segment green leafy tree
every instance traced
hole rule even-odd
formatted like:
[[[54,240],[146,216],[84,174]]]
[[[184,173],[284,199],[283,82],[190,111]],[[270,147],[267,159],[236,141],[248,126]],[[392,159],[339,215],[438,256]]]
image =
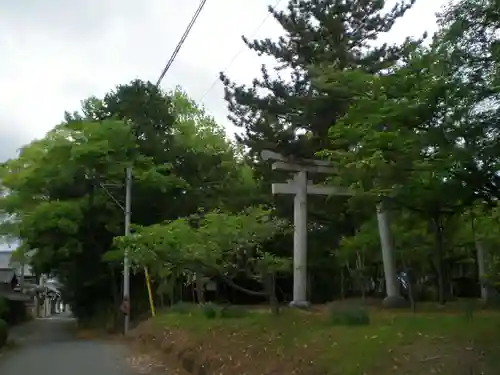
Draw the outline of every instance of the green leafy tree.
[[[311,84],[310,66],[328,65],[339,71],[347,71],[358,68],[371,74],[375,74],[396,63],[400,58],[403,51],[397,46],[384,45],[373,48],[370,42],[376,40],[380,34],[390,31],[395,21],[404,15],[415,1],[400,1],[388,12],[383,11],[385,1],[308,1],[290,0],[285,11],[269,10],[283,29],[285,36],[276,41],[268,39],[250,41],[243,38],[248,47],[257,53],[274,57],[279,65],[279,73],[289,75],[289,80],[279,77],[274,78],[267,68],[263,66],[261,79],[256,79],[251,87],[241,86],[230,81],[228,77],[222,76],[226,89],[226,95],[233,122],[244,129],[246,133],[239,139],[255,154],[267,147],[297,157],[306,156],[311,157],[317,151],[325,147],[330,126],[344,113],[348,106],[348,98],[338,92],[322,89]]]
[[[221,76],[225,89],[225,96],[233,123],[244,131],[236,139],[247,148],[254,163],[257,176],[262,177],[268,202],[273,201],[278,216],[291,220],[293,216],[289,196],[271,198],[270,184],[277,179],[286,179],[283,173],[273,172],[267,164],[255,162],[263,149],[270,149],[295,158],[314,157],[315,153],[329,146],[328,131],[347,110],[351,98],[342,91],[316,85],[313,81],[317,74],[313,68],[328,66],[340,72],[349,71],[358,68],[367,73],[375,75],[396,64],[405,54],[404,48],[394,45],[374,45],[380,35],[390,31],[393,25],[412,5],[414,1],[399,1],[388,12],[383,1],[307,1],[291,0],[284,11],[270,9],[271,14],[283,29],[283,36],[278,39],[244,40],[250,50],[260,55],[268,55],[275,59],[278,66],[276,70],[263,66],[261,76],[256,78],[251,85],[241,85],[225,75]],[[308,219],[311,229],[308,233],[311,255],[310,270],[313,300],[325,300],[333,298],[336,293],[333,289],[331,274],[337,263],[331,256],[332,247],[336,247],[342,237],[349,234],[357,222],[351,222],[351,216],[343,214],[348,209],[345,199],[338,197],[311,197],[308,202]],[[280,248],[284,249],[289,247],[290,238],[284,238]],[[315,181],[322,182],[321,176],[313,176]]]
[[[340,73],[335,67],[316,67],[315,84],[325,89],[335,90],[352,99],[344,117],[330,128],[331,143],[323,154],[331,158],[340,169],[335,181],[346,182],[362,194],[367,194],[378,200],[383,195],[397,205],[414,211],[432,226],[435,235],[434,266],[439,286],[439,299],[444,302],[450,264],[445,264],[449,250],[445,248],[445,224],[471,206],[478,196],[489,199],[495,196],[491,189],[496,185],[498,156],[495,96],[497,92],[493,71],[496,65],[494,26],[496,10],[491,2],[463,1],[447,7],[441,18],[441,30],[437,33],[429,47],[423,47],[420,43],[408,41],[402,45],[406,58],[378,76],[359,68]],[[479,75],[483,66],[485,74]]]
[[[57,275],[66,286],[67,299],[76,315],[84,321],[106,310],[118,312],[120,300],[120,264],[103,262],[102,255],[110,248],[113,238],[123,232],[124,173],[126,167],[133,166],[132,221],[141,226],[190,215],[200,207],[215,208],[223,205],[237,209],[253,196],[252,174],[238,156],[239,151],[226,140],[220,127],[179,90],[166,95],[149,83],[134,81],[107,94],[103,100],[91,98],[83,102],[81,113],[66,114],[66,121],[56,127],[43,138],[24,147],[18,158],[10,160],[2,166],[1,173],[5,194],[0,200],[0,209],[14,219],[2,226],[3,232],[19,237],[28,248],[38,250],[31,260],[36,271]],[[132,295],[135,299],[133,312],[147,306],[143,277],[139,274],[131,279]],[[238,197],[232,194],[232,189],[246,194]]]
[[[235,214],[218,211],[208,212],[191,219],[182,218],[166,223],[140,228],[131,236],[120,237],[115,240],[118,251],[111,252],[108,257],[121,257],[126,250],[134,263],[140,266],[151,266],[162,269],[181,269],[195,273],[199,278],[200,275],[219,278],[234,288],[251,295],[268,297],[275,311],[278,307],[275,289],[275,278],[277,273],[289,271],[290,261],[286,258],[276,257],[265,250],[265,242],[282,233],[288,227],[284,221],[272,217],[269,211],[258,208],[249,208],[243,212]],[[239,275],[262,284],[262,290],[251,290],[234,281]]]

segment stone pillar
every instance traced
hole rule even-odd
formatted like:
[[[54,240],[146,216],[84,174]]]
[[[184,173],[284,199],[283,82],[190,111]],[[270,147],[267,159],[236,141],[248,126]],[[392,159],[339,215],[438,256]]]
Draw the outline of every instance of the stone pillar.
[[[296,190],[294,201],[294,247],[293,266],[294,270],[293,285],[293,300],[290,305],[294,307],[305,308],[309,306],[307,298],[307,173],[303,171],[295,173],[294,183]]]
[[[384,306],[389,307],[402,307],[405,303],[404,299],[400,296],[400,292],[397,278],[393,241],[390,230],[390,224],[388,214],[382,201],[377,207],[377,217],[381,247],[387,296],[384,300]]]

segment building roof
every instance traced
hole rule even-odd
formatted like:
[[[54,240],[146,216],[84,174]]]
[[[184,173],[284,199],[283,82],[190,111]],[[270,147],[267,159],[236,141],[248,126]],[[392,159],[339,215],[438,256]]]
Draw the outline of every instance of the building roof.
[[[31,298],[27,295],[19,292],[11,291],[0,290],[0,297],[3,297],[9,300],[14,301],[28,302]]]
[[[9,268],[10,266],[11,253],[10,251],[0,250],[0,269],[5,268]]]
[[[0,283],[3,284],[10,284],[16,276],[15,270],[12,268],[0,268]]]
[[[19,276],[21,272],[21,264],[18,262],[11,262],[12,251],[8,250],[0,250],[0,269],[7,268],[15,268],[16,270],[16,274]],[[24,275],[25,277],[29,277],[34,276],[32,270],[31,266],[25,263],[24,268]]]

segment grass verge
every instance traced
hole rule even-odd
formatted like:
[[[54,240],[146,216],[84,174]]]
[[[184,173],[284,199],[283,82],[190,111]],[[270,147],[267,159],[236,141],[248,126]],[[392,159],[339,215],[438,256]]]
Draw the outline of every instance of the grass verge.
[[[160,315],[139,327],[135,333],[140,340],[162,347],[168,356],[183,362],[183,367],[192,373],[229,375],[238,374],[256,375],[273,374],[336,375],[389,375],[393,374],[422,375],[434,374],[451,375],[469,375],[473,374],[496,375],[500,366],[500,313],[491,311],[476,311],[473,316],[448,309],[441,311],[427,311],[414,314],[402,311],[390,312],[374,308],[368,311],[370,318],[367,324],[347,326],[332,324],[331,311],[322,308],[309,312],[285,309],[280,316],[273,316],[266,312],[255,309],[233,318],[213,317],[207,318],[202,309],[192,308]]]

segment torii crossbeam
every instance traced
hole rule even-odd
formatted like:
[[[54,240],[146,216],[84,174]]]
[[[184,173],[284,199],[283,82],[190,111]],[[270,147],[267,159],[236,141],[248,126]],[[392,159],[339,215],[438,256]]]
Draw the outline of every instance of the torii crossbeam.
[[[290,305],[296,307],[309,307],[307,296],[307,195],[336,196],[353,196],[353,192],[346,188],[335,186],[315,185],[307,179],[307,173],[333,174],[335,170],[328,161],[309,159],[291,159],[270,150],[262,150],[261,155],[262,159],[266,161],[273,160],[272,169],[289,171],[294,173],[294,178],[284,183],[272,183],[272,194],[287,194],[294,195],[294,231],[293,272],[293,300]],[[377,216],[381,241],[384,267],[386,278],[386,288],[388,297],[399,298],[399,291],[397,287],[392,245],[387,215],[381,204],[377,209]]]
[[[292,160],[284,156],[268,150],[264,150],[261,154],[262,160],[273,160],[272,168],[294,172],[294,178],[286,183],[272,183],[272,194],[287,194],[294,195],[294,244],[293,267],[294,271],[293,278],[293,300],[290,306],[301,307],[308,307],[309,303],[307,297],[307,195],[321,195],[325,196],[334,195],[341,195],[348,196],[352,194],[349,190],[341,187],[318,185],[314,185],[307,180],[307,173],[315,173],[330,174],[335,171],[328,162],[310,159]]]

